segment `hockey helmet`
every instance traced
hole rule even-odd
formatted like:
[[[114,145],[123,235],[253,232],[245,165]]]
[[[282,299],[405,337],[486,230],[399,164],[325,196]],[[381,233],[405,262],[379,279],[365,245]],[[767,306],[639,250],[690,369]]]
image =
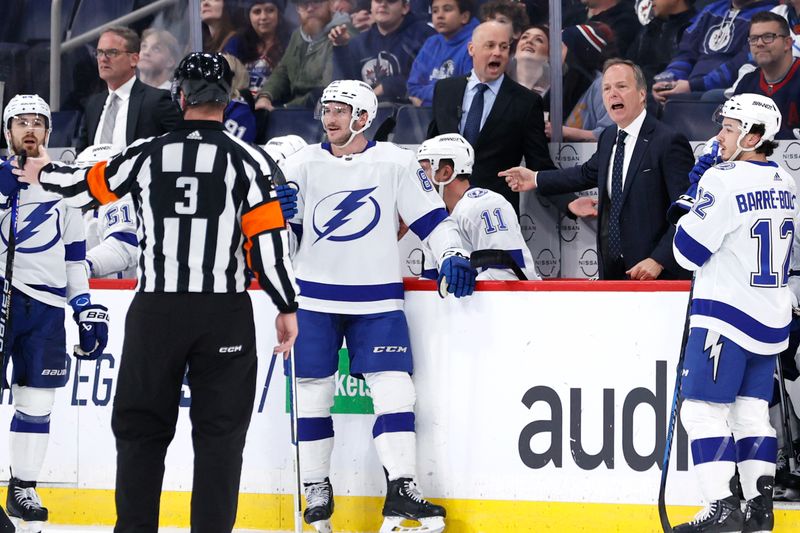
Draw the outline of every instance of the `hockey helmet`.
[[[180,94],[182,90],[185,100],[185,105],[190,106],[213,102],[226,104],[230,101],[233,77],[233,73],[226,59],[220,53],[206,53],[194,52],[183,58],[175,71],[172,86],[172,97],[176,102],[180,102]]]
[[[46,125],[45,146],[47,146],[52,130],[52,124],[50,107],[41,97],[35,94],[18,94],[11,99],[5,108],[3,114],[3,129],[9,147],[11,147],[11,135],[10,131],[12,118],[26,114],[36,114],[45,117],[46,121]]]
[[[106,161],[111,159],[121,153],[121,150],[113,145],[108,143],[104,143],[90,146],[83,150],[75,159],[75,163],[82,166],[89,165],[93,165],[101,161]]]
[[[781,114],[775,102],[770,98],[762,95],[750,93],[743,93],[732,97],[719,107],[714,116],[714,121],[721,125],[723,117],[740,121],[740,135],[737,141],[738,150],[732,159],[741,151],[752,151],[756,149],[765,141],[773,141],[781,126]],[[748,149],[741,146],[741,141],[751,130],[753,126],[759,124],[763,124],[765,131],[757,145]]]
[[[276,137],[269,140],[263,147],[269,156],[277,163],[278,163],[307,146],[307,142],[298,135],[287,135]]]
[[[449,133],[434,137],[423,142],[417,150],[417,161],[429,160],[433,174],[432,181],[441,188],[453,181],[460,174],[471,174],[474,162],[474,150],[467,140],[462,136],[456,133]],[[442,182],[436,181],[435,175],[440,167],[440,162],[444,159],[449,159],[453,161],[453,174],[449,180]]]
[[[367,83],[357,80],[338,80],[330,83],[324,90],[320,101],[323,104],[330,102],[338,102],[347,104],[352,107],[352,121],[350,125],[351,132],[355,134],[367,129],[372,123],[375,118],[377,112],[378,102],[373,90]],[[367,120],[364,127],[360,130],[353,130],[353,125],[358,119],[362,112],[367,112]]]

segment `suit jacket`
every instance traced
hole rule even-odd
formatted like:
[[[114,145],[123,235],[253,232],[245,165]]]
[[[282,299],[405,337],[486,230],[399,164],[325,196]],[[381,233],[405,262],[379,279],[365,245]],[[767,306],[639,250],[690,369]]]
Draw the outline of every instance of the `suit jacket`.
[[[689,187],[688,174],[694,164],[694,157],[688,141],[685,136],[671,129],[647,113],[633,150],[623,189],[623,200],[620,216],[620,226],[623,261],[625,271],[646,258],[653,258],[665,268],[659,279],[689,279],[690,273],[679,266],[673,256],[672,243],[676,228],[666,220],[667,208]],[[620,279],[624,277],[610,268],[614,258],[610,258],[606,246],[610,205],[607,183],[611,153],[616,141],[618,126],[607,127],[601,134],[595,154],[582,165],[566,169],[541,172],[537,175],[538,190],[544,194],[572,192],[598,187],[599,211],[598,251],[600,279]]]
[[[519,213],[519,194],[510,189],[502,178],[497,177],[498,172],[519,165],[524,155],[527,167],[538,170],[555,168],[549,154],[544,128],[542,101],[540,96],[505,76],[492,108],[474,146],[475,154],[471,184],[494,191],[504,196]],[[445,133],[458,133],[462,114],[461,107],[467,84],[467,76],[441,79],[435,85],[433,103],[433,118],[428,130],[428,138]]]
[[[161,135],[173,129],[181,117],[177,105],[172,101],[170,93],[166,90],[153,88],[136,79],[132,87],[128,108],[126,134],[125,142],[127,146],[137,139]],[[93,144],[94,139],[109,91],[105,90],[90,97],[87,103],[84,116],[79,135],[78,152]]]

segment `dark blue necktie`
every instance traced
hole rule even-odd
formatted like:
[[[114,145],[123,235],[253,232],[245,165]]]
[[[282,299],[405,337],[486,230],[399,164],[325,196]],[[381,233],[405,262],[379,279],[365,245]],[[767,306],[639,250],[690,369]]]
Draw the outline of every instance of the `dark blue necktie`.
[[[620,129],[618,132],[616,147],[612,170],[611,193],[611,202],[610,215],[608,227],[609,251],[613,260],[619,259],[622,254],[620,228],[619,221],[622,204],[624,151],[626,132]]]
[[[484,106],[484,92],[488,89],[488,85],[484,83],[480,83],[475,87],[476,92],[472,100],[463,131],[464,138],[471,144],[474,149],[478,139]]]

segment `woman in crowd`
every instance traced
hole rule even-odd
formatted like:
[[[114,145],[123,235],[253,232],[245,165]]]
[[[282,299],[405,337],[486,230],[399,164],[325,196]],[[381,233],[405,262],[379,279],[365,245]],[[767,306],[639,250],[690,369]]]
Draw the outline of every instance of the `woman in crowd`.
[[[291,34],[290,29],[283,17],[283,12],[285,5],[284,0],[255,0],[249,2],[248,17],[250,22],[232,38],[227,44],[224,51],[237,57],[244,65],[248,72],[249,78],[248,88],[251,94],[255,97],[259,89],[269,76],[282,57]]]
[[[144,83],[157,88],[170,90],[174,71],[182,54],[176,38],[170,33],[164,30],[151,28],[143,31],[140,50],[140,59],[138,65],[138,78]]]
[[[235,35],[237,27],[242,27],[239,20],[242,17],[237,16],[235,9],[235,1],[229,0],[228,4],[223,0],[202,0],[200,8],[200,17],[202,22],[203,50],[206,52],[219,52],[223,50],[228,42]]]

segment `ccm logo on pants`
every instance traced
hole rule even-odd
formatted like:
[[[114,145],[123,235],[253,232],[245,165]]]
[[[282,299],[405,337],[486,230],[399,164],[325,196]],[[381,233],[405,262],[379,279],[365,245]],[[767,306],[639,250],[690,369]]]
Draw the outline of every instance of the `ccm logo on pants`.
[[[232,353],[241,352],[244,346],[240,345],[235,345],[237,346],[228,346],[222,347],[219,349],[219,353]]]
[[[372,353],[404,353],[408,351],[408,347],[404,346],[375,346]]]

